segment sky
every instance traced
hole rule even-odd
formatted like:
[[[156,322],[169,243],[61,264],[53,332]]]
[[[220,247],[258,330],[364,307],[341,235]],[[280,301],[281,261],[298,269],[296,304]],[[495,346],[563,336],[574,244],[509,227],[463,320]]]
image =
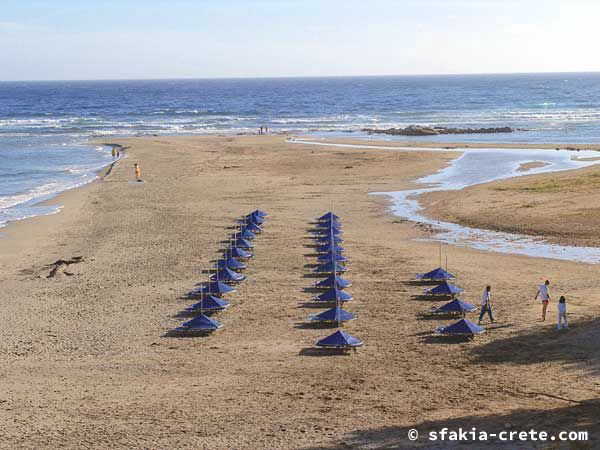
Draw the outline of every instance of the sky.
[[[157,0],[0,0],[0,80],[154,79],[165,78],[332,76],[600,71],[598,56],[600,0]]]

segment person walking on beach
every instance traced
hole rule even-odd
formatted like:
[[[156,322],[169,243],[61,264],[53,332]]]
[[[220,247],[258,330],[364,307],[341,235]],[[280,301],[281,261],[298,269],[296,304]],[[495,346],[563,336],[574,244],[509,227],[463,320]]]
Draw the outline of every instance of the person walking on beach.
[[[564,329],[569,329],[568,324],[566,304],[566,299],[563,295],[559,298],[558,307],[558,320],[557,329],[560,330],[562,329],[564,324]]]
[[[136,180],[137,182],[141,182],[141,170],[137,162],[136,164],[135,162],[134,167]]]
[[[113,162],[116,158],[116,156],[117,152],[115,147],[112,147],[112,154]]]
[[[540,296],[542,303],[542,321],[545,321],[547,308],[550,300],[551,299],[549,291],[549,287],[550,283],[547,279],[544,284],[540,285],[534,300],[537,300]]]
[[[487,311],[491,322],[494,323],[493,314],[491,304],[491,287],[489,284],[484,290],[482,298],[481,309],[478,323],[481,324],[481,321]]]

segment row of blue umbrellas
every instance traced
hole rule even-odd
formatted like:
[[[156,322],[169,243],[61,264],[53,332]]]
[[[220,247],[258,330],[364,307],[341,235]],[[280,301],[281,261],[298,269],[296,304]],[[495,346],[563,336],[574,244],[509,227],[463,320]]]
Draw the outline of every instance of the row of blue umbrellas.
[[[467,336],[471,337],[484,332],[483,328],[465,318],[466,313],[476,311],[477,307],[462,300],[458,296],[465,291],[451,281],[456,281],[456,276],[441,267],[439,267],[429,272],[421,274],[417,274],[416,279],[422,281],[438,283],[435,287],[424,290],[425,296],[450,298],[450,301],[439,307],[432,309],[431,313],[441,315],[458,315],[463,316],[458,321],[448,326],[442,327],[438,327],[435,331],[435,333],[452,336]]]
[[[359,339],[341,330],[342,324],[355,319],[354,315],[343,308],[344,304],[351,301],[354,297],[343,290],[351,286],[351,282],[338,275],[347,272],[346,265],[347,259],[345,255],[345,250],[342,246],[344,241],[341,221],[340,217],[330,211],[317,218],[315,228],[313,232],[314,246],[316,250],[318,266],[312,272],[326,277],[313,285],[316,289],[324,291],[314,297],[313,301],[325,305],[336,305],[321,313],[310,317],[311,322],[334,325],[338,328],[334,333],[316,342],[316,347],[340,349],[345,350],[362,346],[363,342]]]
[[[174,330],[179,333],[191,334],[207,334],[222,328],[222,324],[210,315],[223,311],[229,307],[230,303],[224,297],[237,291],[237,285],[246,280],[246,276],[241,273],[246,269],[248,261],[253,257],[253,250],[255,246],[253,242],[256,236],[261,233],[268,214],[258,209],[246,215],[237,221],[235,232],[230,236],[228,246],[215,264],[215,272],[209,278],[207,282],[200,283],[198,287],[188,293],[188,298],[200,300],[186,308],[185,313],[197,315]]]

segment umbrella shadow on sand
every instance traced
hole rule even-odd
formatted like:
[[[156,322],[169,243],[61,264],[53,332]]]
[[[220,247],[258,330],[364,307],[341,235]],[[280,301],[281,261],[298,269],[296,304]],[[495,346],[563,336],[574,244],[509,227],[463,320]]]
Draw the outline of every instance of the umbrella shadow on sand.
[[[308,347],[303,349],[299,352],[299,356],[323,357],[340,356],[350,356],[354,353],[356,353],[356,350],[352,351],[347,349],[327,348]]]
[[[404,284],[409,286],[426,287],[430,287],[435,286],[440,284],[440,281],[426,280],[408,280],[410,281],[405,281],[403,282]]]
[[[474,450],[485,448],[499,448],[509,450],[522,450],[535,448],[548,449],[590,450],[599,448],[600,425],[598,421],[600,414],[600,399],[590,399],[579,402],[566,401],[565,406],[550,410],[518,409],[505,414],[478,415],[469,415],[453,419],[425,421],[404,427],[396,426],[357,430],[346,435],[336,444],[313,447],[305,447],[304,450],[337,450],[360,449],[381,450],[404,449]],[[470,431],[474,427],[479,431],[498,434],[502,431],[517,431],[528,430],[547,431],[549,436],[562,430],[577,431],[587,431],[589,440],[585,442],[564,442],[565,446],[557,446],[550,441],[533,448],[532,442],[503,442],[491,436],[487,442],[440,442],[429,441],[431,431],[439,433],[443,428],[455,431],[460,429]],[[413,430],[417,430],[419,436],[417,440],[411,442],[407,436]],[[538,393],[523,393],[523,395],[534,398],[538,397]]]
[[[413,301],[424,302],[447,302],[453,299],[453,297],[449,295],[442,295],[436,296],[425,294],[421,294],[417,295],[414,295],[409,298]]]
[[[472,352],[476,363],[507,363],[523,365],[552,362],[559,362],[568,367],[572,367],[597,376],[600,375],[600,350],[598,344],[600,340],[600,318],[577,320],[571,320],[570,329],[558,331],[555,323],[549,321],[547,325],[502,339],[497,339],[473,349]]]

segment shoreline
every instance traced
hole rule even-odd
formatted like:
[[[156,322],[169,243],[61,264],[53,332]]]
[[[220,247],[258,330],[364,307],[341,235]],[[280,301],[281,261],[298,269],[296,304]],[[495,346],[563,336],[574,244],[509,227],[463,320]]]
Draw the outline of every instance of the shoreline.
[[[37,214],[19,219],[15,220],[11,220],[6,222],[0,226],[0,240],[3,236],[3,231],[12,226],[28,220],[59,214],[64,206],[59,200],[65,194],[82,189],[91,184],[101,181],[110,174],[113,168],[117,163],[126,158],[123,156],[118,159],[110,162],[98,169],[94,170],[95,177],[86,182],[66,189],[51,195],[50,198],[37,202],[32,205],[34,207],[53,207],[57,210],[44,214]],[[98,142],[91,142],[84,145],[93,146],[103,146],[107,147],[114,146],[119,146],[123,151],[128,148],[118,144],[113,144]]]
[[[63,194],[75,190],[80,189],[94,182],[110,173],[112,166],[121,159],[109,161],[97,167],[89,169],[87,173],[93,176],[88,180],[82,181],[76,184],[53,193],[40,195],[38,198],[32,198],[22,203],[11,206],[7,210],[14,208],[21,208],[25,205],[26,208],[54,208],[46,212],[33,213],[30,215],[16,219],[8,219],[4,222],[0,223],[0,238],[2,238],[2,231],[13,224],[39,217],[49,216],[60,213],[63,205],[59,204],[55,200]],[[106,148],[113,146],[123,147],[118,144],[110,144],[91,142],[79,142],[77,146],[93,148],[98,146]]]
[[[375,150],[402,151],[402,147],[417,150],[421,148],[445,152],[460,151],[466,149],[525,149],[564,150],[576,152],[580,150],[600,150],[600,144],[545,144],[461,143],[405,140],[385,140],[372,137],[353,139],[347,139],[312,136],[303,137],[285,132],[266,135],[250,134],[242,136],[218,133],[199,136],[195,135],[125,137],[108,142],[103,140],[88,141],[85,145],[110,147],[115,146],[121,147],[122,151],[130,150],[130,146],[121,143],[130,141],[164,139],[212,139],[219,138],[226,139],[250,137],[262,138],[269,137],[290,139],[294,142],[301,143],[306,140],[307,145],[312,141],[324,143],[333,148],[347,148],[346,145],[368,148]],[[87,186],[101,181],[111,173],[113,167],[124,158],[124,156],[97,171],[96,178],[85,184],[68,189],[58,193],[51,198],[41,202],[36,206],[49,206],[56,207],[58,211],[47,214],[42,214],[8,222],[0,228],[0,240],[8,237],[6,231],[22,222],[50,216],[61,213],[64,206],[61,201],[61,197],[71,191],[83,189]],[[434,219],[450,221],[465,226],[475,226],[475,222],[469,219],[459,218],[455,222],[452,214],[433,206],[443,195],[445,200],[458,197],[465,189],[457,191],[443,191],[419,196],[428,202],[422,206]],[[545,236],[534,231],[524,232],[511,226],[494,226],[489,223],[481,223],[479,228],[495,231],[524,234],[535,238]],[[549,242],[559,244],[572,244],[573,241],[560,240],[553,236],[549,236]],[[537,162],[524,164],[526,169],[542,167],[546,164]],[[391,217],[398,218],[389,208],[388,212]],[[544,174],[523,175],[529,177],[538,177]],[[499,183],[503,181],[494,181],[484,184]],[[394,201],[390,199],[390,206]],[[572,169],[576,171],[583,169]]]

